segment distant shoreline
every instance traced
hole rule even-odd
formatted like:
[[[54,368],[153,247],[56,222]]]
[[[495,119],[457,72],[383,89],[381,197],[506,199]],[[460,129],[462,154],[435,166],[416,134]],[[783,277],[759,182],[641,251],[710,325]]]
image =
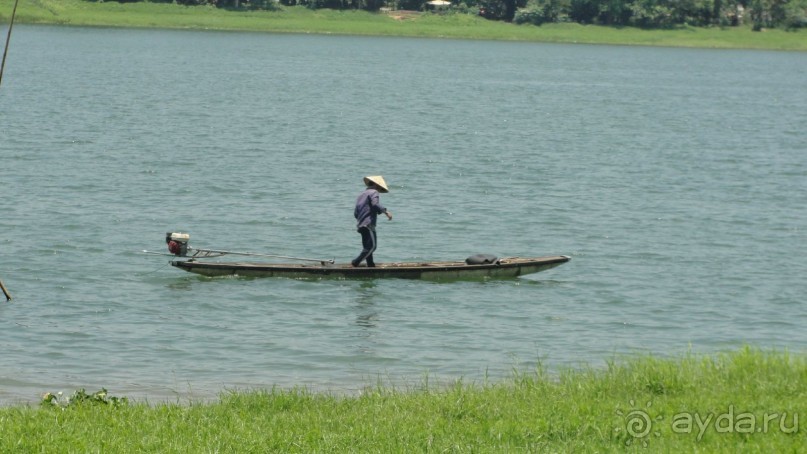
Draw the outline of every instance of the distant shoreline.
[[[769,30],[754,32],[750,27],[710,28],[687,27],[667,30],[646,30],[626,27],[620,28],[574,24],[518,25],[486,20],[470,14],[439,14],[395,11],[376,13],[356,11],[313,10],[303,7],[283,7],[278,11],[232,11],[206,7],[188,7],[171,4],[149,3],[88,2],[80,0],[41,0],[37,2],[20,2],[15,23],[107,27],[263,32],[436,38],[563,43],[699,48],[807,51],[807,39],[804,31]],[[13,0],[0,0],[0,21],[7,27],[13,5]]]

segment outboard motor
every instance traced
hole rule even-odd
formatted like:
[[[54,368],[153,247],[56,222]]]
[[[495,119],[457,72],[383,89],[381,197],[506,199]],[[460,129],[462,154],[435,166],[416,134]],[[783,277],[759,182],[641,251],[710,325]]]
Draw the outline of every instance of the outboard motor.
[[[189,238],[189,234],[174,232],[168,232],[166,235],[166,241],[169,252],[174,255],[182,257],[185,257],[187,254]]]

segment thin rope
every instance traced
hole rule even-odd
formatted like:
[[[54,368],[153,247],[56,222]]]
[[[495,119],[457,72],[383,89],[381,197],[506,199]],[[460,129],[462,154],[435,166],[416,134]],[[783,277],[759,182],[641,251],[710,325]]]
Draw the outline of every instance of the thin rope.
[[[152,275],[164,269],[169,266],[171,262],[169,261],[164,265],[154,270],[149,272],[138,273],[135,275],[142,277]]]

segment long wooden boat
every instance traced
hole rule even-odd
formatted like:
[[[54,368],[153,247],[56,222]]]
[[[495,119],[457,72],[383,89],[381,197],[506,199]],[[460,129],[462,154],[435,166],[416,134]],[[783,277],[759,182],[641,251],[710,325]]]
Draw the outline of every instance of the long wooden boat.
[[[567,256],[547,256],[531,258],[513,257],[498,259],[493,263],[469,264],[463,261],[431,262],[411,262],[378,264],[374,267],[354,267],[349,264],[337,264],[324,262],[312,264],[285,264],[253,262],[218,262],[192,259],[170,261],[171,265],[189,272],[207,276],[221,276],[234,275],[248,277],[328,278],[357,279],[380,278],[420,279],[429,280],[457,280],[491,278],[511,278],[547,270],[568,262],[571,258]]]

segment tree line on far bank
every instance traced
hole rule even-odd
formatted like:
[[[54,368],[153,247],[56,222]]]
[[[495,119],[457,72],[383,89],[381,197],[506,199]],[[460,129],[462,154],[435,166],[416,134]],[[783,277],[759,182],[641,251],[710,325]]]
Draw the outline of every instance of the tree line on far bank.
[[[488,19],[534,25],[565,22],[613,26],[632,26],[644,28],[671,28],[684,25],[697,26],[737,26],[750,23],[757,32],[764,28],[778,28],[793,29],[807,27],[807,0],[450,0],[450,8],[438,5],[439,11],[478,14]],[[280,5],[291,6],[300,5],[315,9],[356,9],[375,11],[385,8],[405,10],[435,10],[430,0],[116,0],[122,3],[144,2],[159,3],[175,3],[185,5],[206,5],[221,8],[274,10]]]

